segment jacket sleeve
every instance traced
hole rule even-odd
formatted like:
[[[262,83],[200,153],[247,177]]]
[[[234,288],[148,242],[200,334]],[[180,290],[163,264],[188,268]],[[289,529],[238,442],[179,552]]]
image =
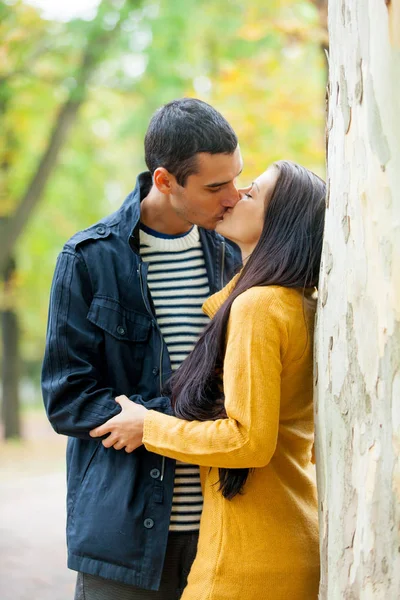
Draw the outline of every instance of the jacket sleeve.
[[[209,467],[240,468],[262,467],[268,464],[274,453],[277,442],[280,407],[280,389],[282,365],[281,356],[287,345],[287,330],[283,320],[282,308],[273,291],[267,293],[254,289],[239,296],[233,304],[229,321],[223,380],[225,396],[225,407],[228,418],[214,421],[187,421],[150,411],[145,417],[143,442],[148,450],[168,457]]]
[[[89,431],[120,412],[120,407],[115,402],[115,390],[107,386],[102,373],[102,333],[86,319],[91,301],[91,286],[86,266],[83,259],[76,252],[65,250],[59,255],[52,284],[45,353],[42,371],[42,389],[44,402],[48,417],[56,432],[75,437],[90,439]]]

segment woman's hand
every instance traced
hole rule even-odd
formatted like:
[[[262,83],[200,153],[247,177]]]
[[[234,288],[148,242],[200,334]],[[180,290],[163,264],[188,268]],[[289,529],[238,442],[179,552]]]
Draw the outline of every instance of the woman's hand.
[[[113,447],[117,450],[125,449],[126,453],[131,453],[142,444],[144,420],[147,410],[144,406],[134,403],[128,397],[124,396],[118,396],[115,400],[121,407],[121,413],[110,419],[100,426],[90,431],[90,436],[94,438],[103,436],[110,433],[102,442],[103,446],[107,448]]]

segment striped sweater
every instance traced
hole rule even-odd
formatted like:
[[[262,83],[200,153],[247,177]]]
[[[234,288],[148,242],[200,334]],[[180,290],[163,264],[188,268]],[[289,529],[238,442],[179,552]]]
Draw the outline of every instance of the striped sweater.
[[[148,274],[148,283],[154,305],[159,326],[170,355],[172,370],[176,370],[192,349],[195,343],[208,321],[208,317],[202,311],[202,305],[210,294],[208,281],[198,229],[195,225],[188,233],[176,236],[167,236],[150,229],[142,224],[140,234],[140,250],[143,261],[149,263]],[[202,497],[199,472],[199,467],[177,461],[175,475],[170,531],[198,531],[202,506]]]

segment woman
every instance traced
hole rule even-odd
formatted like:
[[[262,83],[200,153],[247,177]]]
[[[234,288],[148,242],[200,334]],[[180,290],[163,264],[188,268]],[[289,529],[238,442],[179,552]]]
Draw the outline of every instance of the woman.
[[[235,208],[228,211],[218,231],[241,246],[244,262],[242,270],[227,287],[207,300],[202,309],[213,319],[190,355],[171,379],[171,396],[177,418],[147,410],[121,397],[118,402],[133,416],[130,441],[114,432],[113,442],[131,451],[133,437],[150,451],[183,461],[189,461],[202,467],[204,502],[198,550],[182,600],[313,600],[318,596],[319,570],[317,499],[311,463],[313,441],[312,358],[315,300],[313,294],[317,285],[321,255],[325,205],[325,183],[302,166],[282,160],[274,164],[245,190]]]

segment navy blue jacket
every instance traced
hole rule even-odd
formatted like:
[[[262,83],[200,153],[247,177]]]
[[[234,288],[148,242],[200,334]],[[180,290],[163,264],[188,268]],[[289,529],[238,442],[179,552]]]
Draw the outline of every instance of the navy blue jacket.
[[[151,175],[143,172],[138,178],[136,187],[118,211],[95,225],[77,234],[69,240],[58,258],[51,293],[46,347],[42,376],[43,397],[49,420],[56,432],[69,436],[67,452],[67,522],[68,566],[72,569],[152,590],[158,590],[165,555],[172,500],[175,461],[147,452],[143,446],[132,454],[104,448],[100,441],[90,438],[89,431],[118,413],[121,408],[113,401],[116,396],[124,394],[150,408],[171,413],[169,398],[161,396],[161,388],[171,373],[169,355],[156,320],[147,284],[147,266],[139,256],[139,237],[140,202],[150,189]],[[214,232],[199,229],[211,293],[216,292],[228,282],[240,262],[238,249]]]

